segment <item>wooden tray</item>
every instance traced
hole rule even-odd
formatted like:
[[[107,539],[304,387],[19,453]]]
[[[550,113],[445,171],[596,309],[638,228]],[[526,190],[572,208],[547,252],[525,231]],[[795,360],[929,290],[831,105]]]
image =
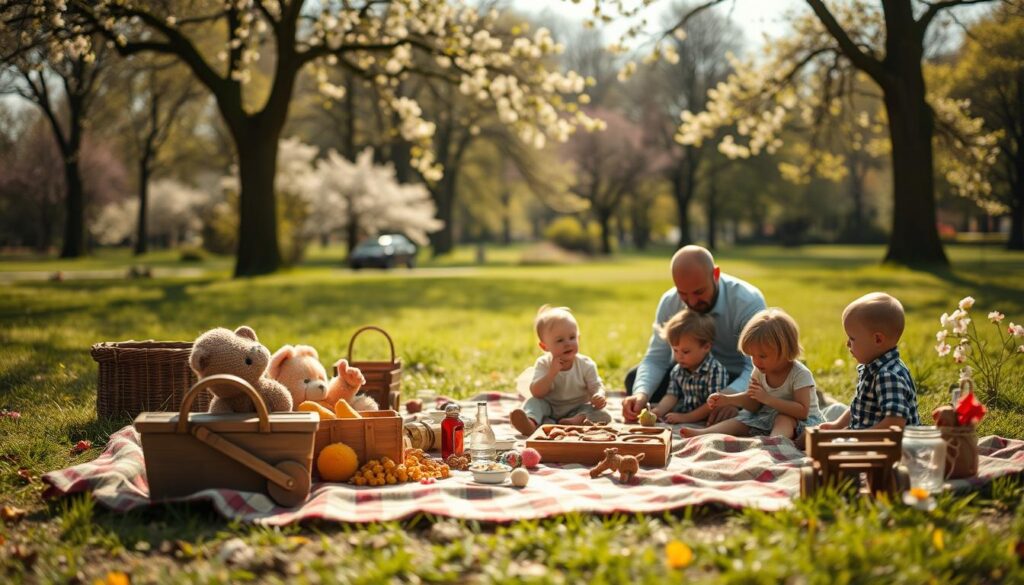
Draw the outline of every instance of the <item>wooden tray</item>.
[[[604,449],[616,447],[621,455],[637,455],[644,453],[644,459],[639,463],[646,467],[665,467],[668,463],[671,450],[672,433],[670,428],[654,427],[646,427],[634,425],[581,426],[546,424],[541,426],[526,440],[526,446],[536,449],[542,456],[542,462],[561,463],[577,463],[587,465],[593,465],[605,458]],[[547,439],[548,435],[552,429],[574,430],[580,433],[591,431],[596,428],[609,430],[617,435],[613,441],[558,440]],[[634,437],[646,437],[642,442]]]

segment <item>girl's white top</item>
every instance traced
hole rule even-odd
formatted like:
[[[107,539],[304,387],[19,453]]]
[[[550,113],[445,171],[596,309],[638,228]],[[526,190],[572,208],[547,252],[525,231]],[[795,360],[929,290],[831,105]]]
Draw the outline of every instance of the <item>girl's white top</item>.
[[[794,401],[795,389],[807,387],[812,387],[808,412],[808,419],[821,417],[813,375],[811,371],[803,364],[795,360],[791,369],[786,379],[779,386],[774,387],[769,384],[763,371],[755,368],[751,380],[757,380],[769,395],[783,400]]]

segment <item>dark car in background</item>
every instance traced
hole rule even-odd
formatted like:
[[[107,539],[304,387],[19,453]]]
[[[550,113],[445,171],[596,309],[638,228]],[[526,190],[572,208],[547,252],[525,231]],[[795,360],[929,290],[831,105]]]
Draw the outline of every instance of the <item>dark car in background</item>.
[[[348,260],[349,266],[356,270],[366,267],[391,268],[402,265],[411,268],[416,264],[417,246],[402,234],[384,234],[360,242],[350,254]]]

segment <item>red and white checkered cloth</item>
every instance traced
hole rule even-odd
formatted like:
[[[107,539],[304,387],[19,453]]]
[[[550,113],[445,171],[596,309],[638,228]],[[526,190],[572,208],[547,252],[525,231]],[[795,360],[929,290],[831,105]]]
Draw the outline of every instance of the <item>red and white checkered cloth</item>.
[[[271,525],[283,525],[310,519],[355,522],[386,521],[424,513],[474,520],[498,522],[543,517],[570,512],[655,512],[708,503],[773,510],[787,507],[799,493],[799,467],[809,461],[789,440],[774,438],[736,438],[717,434],[684,440],[675,435],[670,463],[665,469],[641,468],[637,485],[620,485],[610,473],[592,480],[585,465],[542,465],[532,472],[527,488],[476,484],[468,472],[454,472],[452,477],[427,485],[416,483],[378,487],[356,487],[345,484],[315,483],[307,501],[297,508],[280,508],[264,494],[224,489],[207,489],[175,501],[210,500],[216,509],[227,517]],[[102,454],[93,461],[43,475],[52,496],[91,491],[96,500],[115,511],[125,511],[150,504],[139,434],[130,425],[112,435]],[[968,490],[984,484],[996,477],[1024,471],[1024,441],[990,436],[978,441],[981,454],[978,477],[950,482],[950,489]],[[470,409],[476,400],[488,400],[491,422],[497,435],[516,435],[508,423],[508,413],[519,405],[520,399],[512,394],[483,394],[464,404]],[[617,416],[621,411],[621,397],[610,399],[608,410]]]

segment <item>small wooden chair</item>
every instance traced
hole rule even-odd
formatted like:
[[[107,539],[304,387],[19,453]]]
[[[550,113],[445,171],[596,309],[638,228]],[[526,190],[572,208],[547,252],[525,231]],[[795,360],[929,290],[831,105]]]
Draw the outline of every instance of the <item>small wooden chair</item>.
[[[836,484],[845,477],[853,476],[858,484],[858,492],[863,495],[877,495],[882,492],[894,495],[910,489],[909,472],[901,463],[902,455],[902,429],[894,426],[883,430],[825,430],[812,428],[806,431],[806,453],[812,460],[811,465],[801,468],[801,497],[810,497],[818,487],[830,484]]]

